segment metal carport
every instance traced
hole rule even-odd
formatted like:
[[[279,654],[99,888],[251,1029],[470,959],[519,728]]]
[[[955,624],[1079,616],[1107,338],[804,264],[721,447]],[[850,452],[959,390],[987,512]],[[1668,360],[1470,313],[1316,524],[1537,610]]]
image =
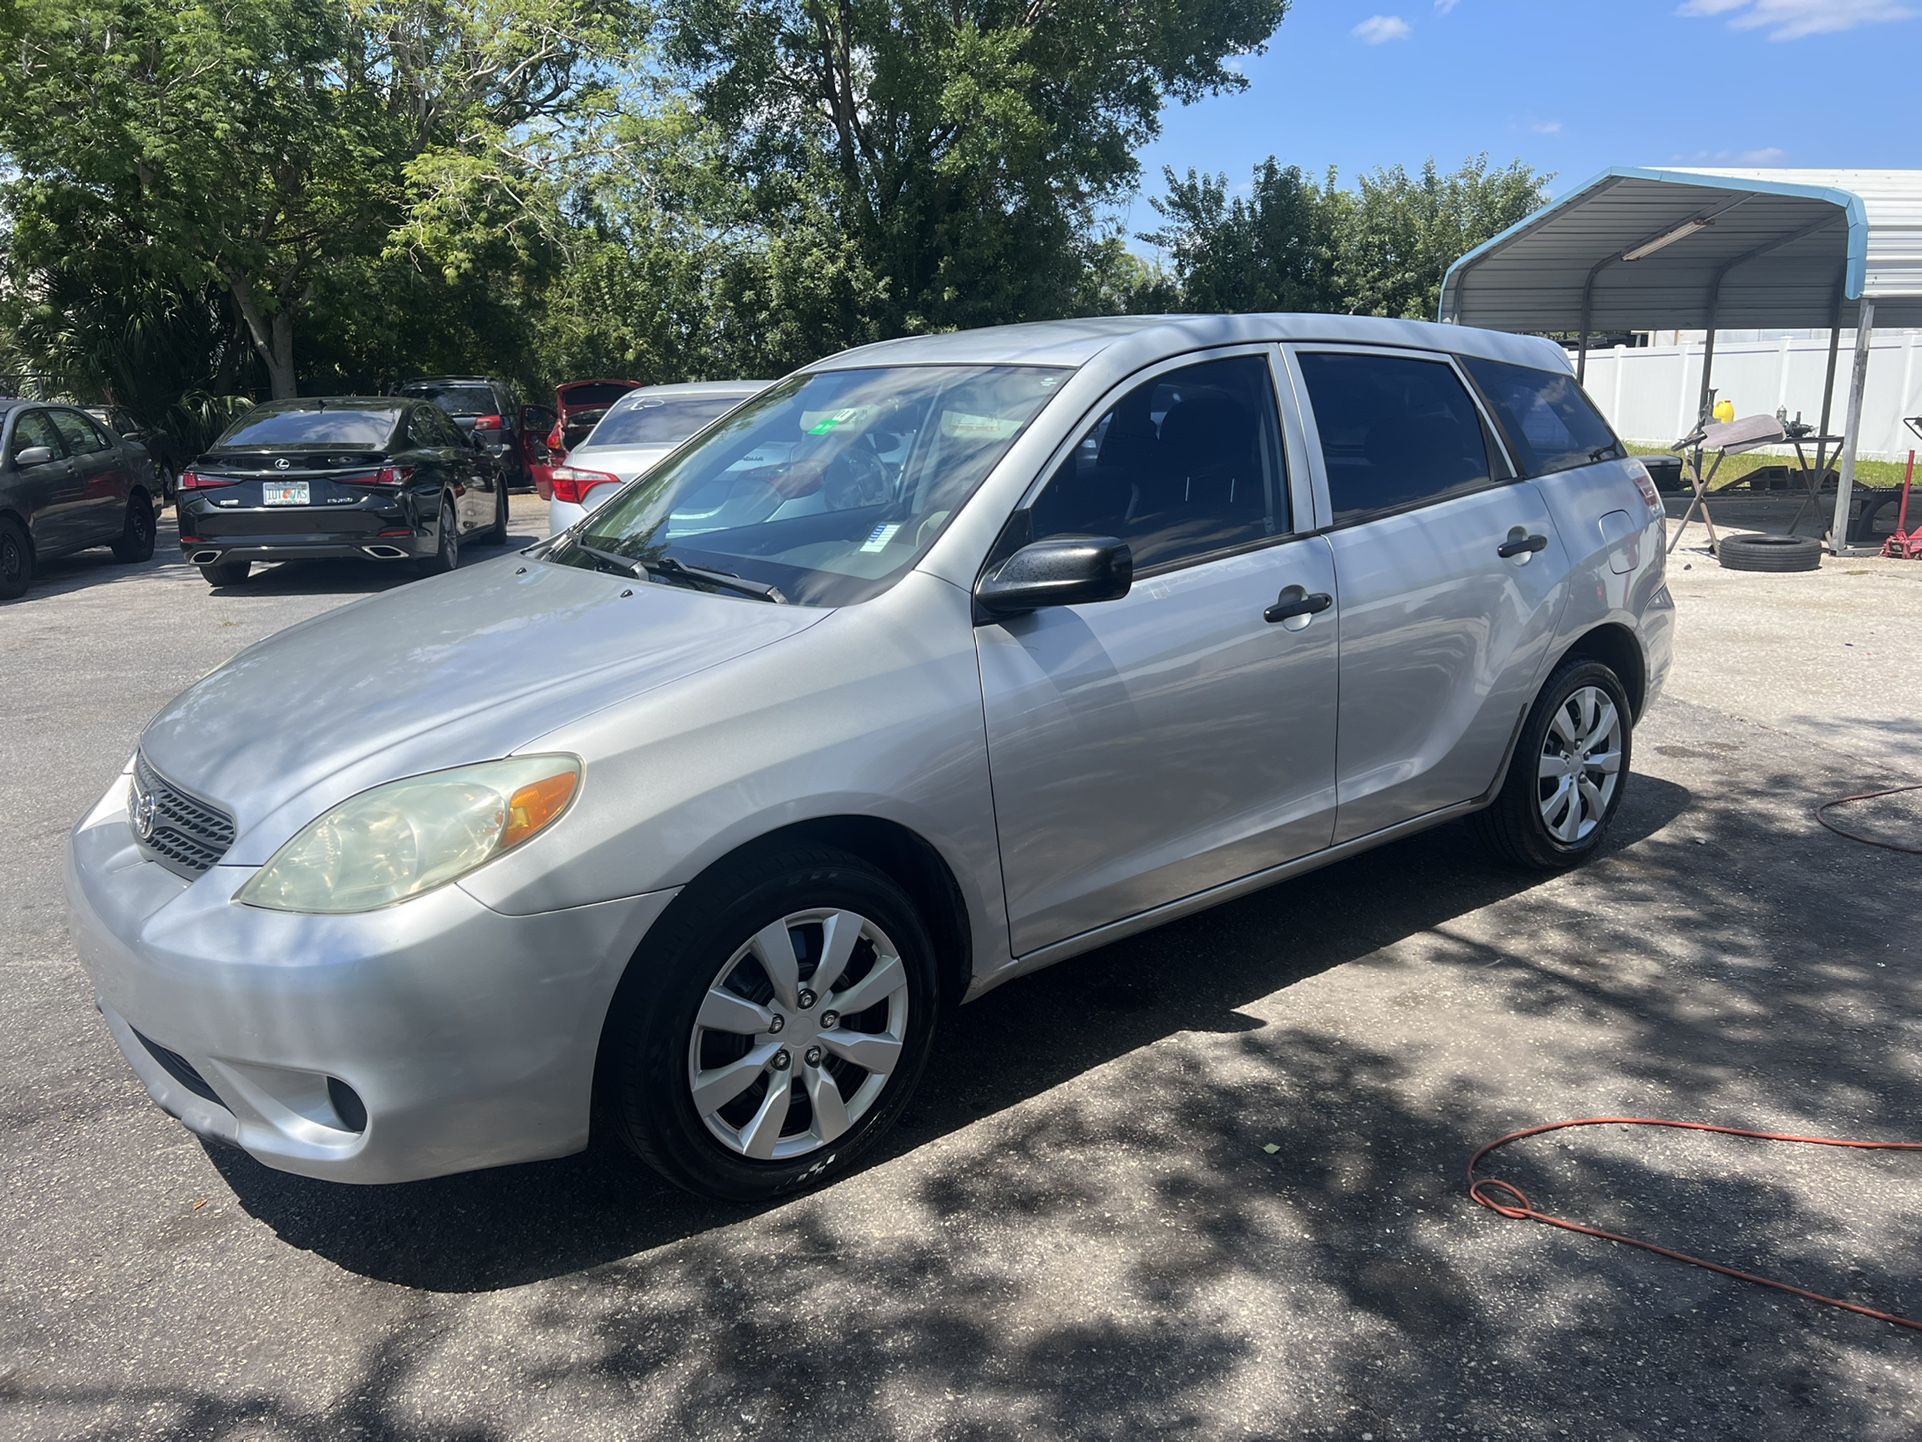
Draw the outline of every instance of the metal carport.
[[[1844,423],[1838,495],[1830,535],[1832,549],[1844,550],[1870,341],[1875,325],[1922,326],[1922,170],[1651,169],[1609,169],[1456,261],[1443,278],[1441,320],[1509,331],[1578,333],[1578,372],[1585,370],[1588,335],[1596,331],[1703,328],[1707,333],[1700,399],[1710,390],[1716,330],[1741,328],[1830,329],[1831,343],[1820,430],[1829,433],[1841,330],[1854,327],[1856,342]]]

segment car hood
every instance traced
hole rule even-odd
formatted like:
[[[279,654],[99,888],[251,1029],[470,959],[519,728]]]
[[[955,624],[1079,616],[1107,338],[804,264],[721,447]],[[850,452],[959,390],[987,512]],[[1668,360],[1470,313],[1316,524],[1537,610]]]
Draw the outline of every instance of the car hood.
[[[247,649],[185,691],[155,717],[141,739],[142,752],[161,775],[232,813],[242,841],[228,859],[255,865],[267,857],[249,854],[248,833],[263,819],[318,786],[317,808],[386,780],[509,754],[568,721],[792,636],[831,613],[821,609],[769,604],[508,556],[429,581],[408,584],[296,625]]]

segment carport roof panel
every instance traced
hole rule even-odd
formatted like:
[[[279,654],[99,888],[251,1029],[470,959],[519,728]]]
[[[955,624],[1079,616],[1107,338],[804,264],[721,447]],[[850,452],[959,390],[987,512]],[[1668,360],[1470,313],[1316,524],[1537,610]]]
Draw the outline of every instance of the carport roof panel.
[[[1922,171],[1657,169],[1621,168],[1605,172],[1458,260],[1443,281],[1442,316],[1451,321],[1503,330],[1576,331],[1582,324],[1584,291],[1592,285],[1588,320],[1591,331],[1707,326],[1719,276],[1721,292],[1713,313],[1717,327],[1823,328],[1833,323],[1837,284],[1842,286],[1842,323],[1853,324],[1862,298],[1875,300],[1877,325],[1922,325]],[[1702,217],[1713,223],[1630,263],[1622,254]]]

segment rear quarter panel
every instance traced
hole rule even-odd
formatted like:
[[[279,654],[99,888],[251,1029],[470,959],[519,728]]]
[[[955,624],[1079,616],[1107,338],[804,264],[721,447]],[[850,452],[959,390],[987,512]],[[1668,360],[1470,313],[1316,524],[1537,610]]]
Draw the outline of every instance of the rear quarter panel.
[[[1593,628],[1610,622],[1628,627],[1641,640],[1647,674],[1644,706],[1657,695],[1668,668],[1672,646],[1673,604],[1665,585],[1665,513],[1649,504],[1637,484],[1638,461],[1622,458],[1537,477],[1534,483],[1546,501],[1570,564],[1570,595],[1562,620],[1557,652],[1565,650]]]

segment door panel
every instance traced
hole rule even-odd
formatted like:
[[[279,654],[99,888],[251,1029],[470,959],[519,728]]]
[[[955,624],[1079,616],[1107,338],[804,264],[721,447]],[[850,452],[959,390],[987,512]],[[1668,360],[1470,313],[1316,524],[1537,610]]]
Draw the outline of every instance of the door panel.
[[[90,419],[74,411],[58,409],[46,413],[63,436],[79,488],[74,521],[73,546],[88,546],[112,540],[121,534],[125,521],[125,503],[130,480],[119,446],[108,438]]]
[[[1323,848],[1329,843],[1335,797],[1336,613],[1326,610],[1297,630],[1265,621],[1264,612],[1288,585],[1333,594],[1333,555],[1325,539],[1312,536],[1145,579],[1120,601],[1046,610],[977,629],[993,788],[1015,955]]]
[[[42,465],[10,471],[10,486],[28,513],[31,538],[38,553],[51,554],[84,546],[84,490],[80,473],[66,453],[66,444],[46,411],[28,411],[16,419],[8,446],[9,460],[23,450],[45,445],[55,457]]]

